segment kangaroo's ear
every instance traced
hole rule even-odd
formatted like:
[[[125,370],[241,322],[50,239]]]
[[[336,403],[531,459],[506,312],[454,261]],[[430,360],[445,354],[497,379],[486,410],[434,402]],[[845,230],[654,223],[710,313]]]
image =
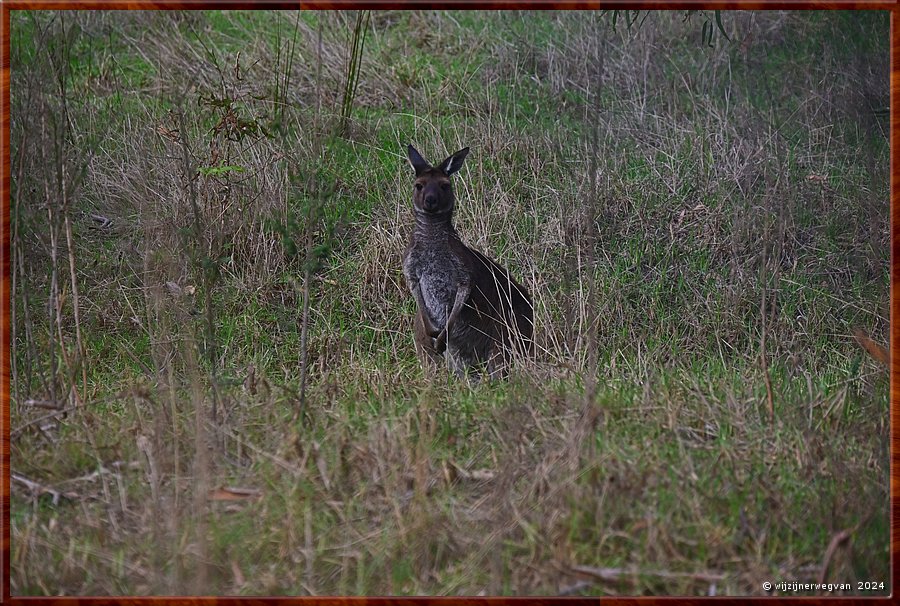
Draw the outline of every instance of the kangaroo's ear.
[[[466,148],[459,150],[443,161],[439,167],[443,172],[449,176],[459,171],[462,167],[465,159],[469,152],[469,148],[467,146]]]
[[[419,153],[412,145],[408,145],[408,158],[417,175],[426,170],[431,168],[431,166]]]

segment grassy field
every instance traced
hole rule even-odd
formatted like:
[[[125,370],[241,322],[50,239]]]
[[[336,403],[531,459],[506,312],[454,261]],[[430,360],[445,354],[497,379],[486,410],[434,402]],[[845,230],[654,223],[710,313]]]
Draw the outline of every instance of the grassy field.
[[[759,595],[765,581],[847,583],[832,594],[889,594],[888,370],[859,344],[887,342],[889,273],[888,12],[723,12],[721,33],[711,13],[642,13],[630,28],[625,15],[568,12],[12,12],[12,429],[11,581],[13,595],[120,594]],[[470,384],[420,368],[411,339],[414,302],[405,286],[400,260],[412,223],[412,171],[405,160],[407,142],[435,162],[465,145],[473,149],[456,181],[458,229],[466,242],[503,263],[534,294],[537,353],[504,381]]]

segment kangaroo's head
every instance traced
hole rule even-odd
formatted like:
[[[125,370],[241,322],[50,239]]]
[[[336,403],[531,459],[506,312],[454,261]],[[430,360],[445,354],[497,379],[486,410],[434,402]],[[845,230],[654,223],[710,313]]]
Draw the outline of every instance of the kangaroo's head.
[[[456,152],[435,167],[423,158],[413,146],[409,144],[408,149],[409,161],[415,171],[415,177],[413,199],[415,212],[419,215],[439,219],[451,216],[454,207],[455,199],[450,177],[460,170],[469,151],[468,147]]]

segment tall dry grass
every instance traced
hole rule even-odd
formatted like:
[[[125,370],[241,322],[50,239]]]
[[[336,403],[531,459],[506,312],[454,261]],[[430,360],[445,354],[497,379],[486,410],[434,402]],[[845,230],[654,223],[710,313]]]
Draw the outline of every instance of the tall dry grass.
[[[887,373],[854,343],[853,328],[885,343],[887,327],[887,87],[886,20],[780,12],[726,13],[731,42],[704,48],[697,22],[669,13],[651,14],[640,28],[611,27],[599,13],[341,13],[96,12],[24,13],[13,19],[13,457],[13,594],[220,593],[385,594],[759,593],[764,578],[856,580],[887,572]],[[510,267],[535,297],[537,356],[508,382],[474,387],[420,371],[411,342],[412,305],[399,263],[411,221],[405,147],[411,141],[430,157],[469,145],[474,149],[457,181],[458,229],[469,244]],[[358,24],[371,27],[360,45]]]

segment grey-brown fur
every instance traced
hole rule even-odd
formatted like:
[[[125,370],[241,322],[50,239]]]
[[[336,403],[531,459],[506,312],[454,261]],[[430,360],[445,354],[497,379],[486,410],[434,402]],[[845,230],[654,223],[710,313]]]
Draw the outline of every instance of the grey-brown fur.
[[[452,224],[455,199],[450,177],[460,169],[469,150],[465,147],[434,168],[410,145],[408,149],[409,159],[416,172],[413,200],[415,225],[412,237],[404,255],[403,267],[408,285],[417,303],[417,313],[414,322],[416,348],[425,363],[446,364],[459,376],[468,376],[475,381],[482,370],[492,377],[505,375],[512,352],[527,353],[531,351],[533,332],[533,306],[527,290],[513,279],[508,271],[484,255],[465,246]]]

